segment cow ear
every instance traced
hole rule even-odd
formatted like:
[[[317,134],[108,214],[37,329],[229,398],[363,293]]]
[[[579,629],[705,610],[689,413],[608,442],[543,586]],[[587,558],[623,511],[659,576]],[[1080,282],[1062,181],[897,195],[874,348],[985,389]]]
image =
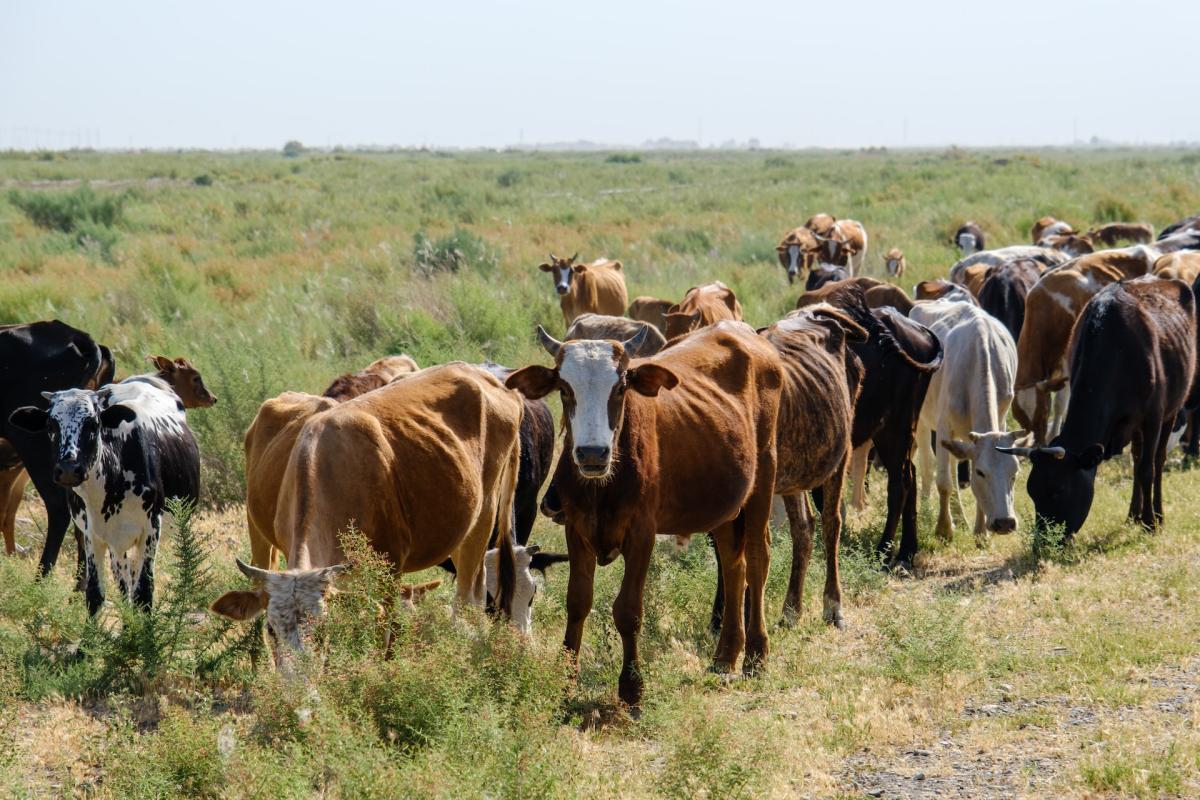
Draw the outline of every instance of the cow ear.
[[[236,621],[244,621],[252,619],[260,614],[266,606],[267,596],[265,591],[253,591],[237,590],[226,593],[213,602],[210,608],[212,612]]]
[[[9,416],[9,421],[18,428],[29,433],[38,433],[45,430],[49,415],[45,410],[32,406],[26,406],[15,409]]]
[[[1104,449],[1101,444],[1097,443],[1088,447],[1077,456],[1077,460],[1079,464],[1083,469],[1090,470],[1096,469],[1103,458]]]
[[[109,428],[115,428],[124,422],[132,423],[136,418],[136,412],[127,406],[117,404],[104,409],[100,414],[100,421],[103,426]]]
[[[554,564],[561,563],[565,563],[569,561],[569,556],[564,553],[542,552],[536,552],[531,557],[530,570],[536,570],[541,572],[545,576],[546,569]]]
[[[149,359],[153,365],[161,371],[169,373],[175,371],[176,367],[174,363],[169,358],[162,356],[150,356]]]
[[[505,387],[519,391],[525,397],[532,400],[540,399],[551,393],[557,387],[557,370],[538,365],[531,365],[514,371],[505,381]]]
[[[940,440],[941,446],[953,455],[960,460],[968,460],[972,457],[973,449],[970,445],[959,440],[952,439],[950,440]]]
[[[538,266],[538,269],[544,272],[548,272],[552,271],[553,267],[550,263],[543,263]]]
[[[678,377],[668,369],[655,363],[645,363],[627,371],[627,384],[637,392],[648,397],[656,397],[660,389],[671,389],[678,385]]]
[[[442,582],[440,578],[419,584],[406,584],[400,586],[400,595],[403,600],[414,602],[418,602],[422,599],[424,595],[440,586]]]
[[[869,335],[867,331],[842,311],[831,308],[821,308],[812,312],[813,320],[828,327],[840,329],[845,335],[846,340],[857,343],[867,342]]]
[[[584,274],[587,270],[587,265],[583,264],[575,264],[571,266],[571,271],[576,274]]]

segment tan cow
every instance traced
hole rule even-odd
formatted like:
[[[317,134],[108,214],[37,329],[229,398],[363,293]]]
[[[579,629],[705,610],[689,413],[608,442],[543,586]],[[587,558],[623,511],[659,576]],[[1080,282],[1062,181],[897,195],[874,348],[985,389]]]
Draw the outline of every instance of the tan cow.
[[[1044,237],[1048,235],[1069,235],[1077,233],[1071,225],[1052,216],[1044,216],[1036,221],[1032,227],[1031,232],[1032,243],[1036,245]]]
[[[667,328],[665,333],[668,340],[712,324],[720,320],[743,320],[743,315],[741,306],[732,290],[719,280],[714,282],[690,288],[681,302],[670,309],[667,315]]]
[[[623,315],[628,303],[628,298],[621,262],[603,258],[597,259],[588,265],[576,263],[577,253],[569,258],[557,258],[550,252],[550,262],[539,265],[540,271],[552,273],[556,291],[559,296],[565,326],[569,326],[578,315],[589,312],[617,316]]]
[[[830,235],[837,220],[835,216],[825,213],[818,213],[809,218],[804,224],[804,227],[820,236],[827,237]]]
[[[344,556],[338,534],[354,524],[374,550],[385,557],[398,575],[433,567],[450,557],[457,572],[457,602],[483,607],[485,596],[484,558],[494,525],[498,525],[499,571],[498,609],[511,617],[516,578],[511,522],[519,459],[518,432],[523,411],[522,399],[485,370],[462,363],[453,363],[428,369],[315,414],[304,423],[283,474],[274,527],[290,568],[287,572],[243,570],[259,584],[253,592],[229,592],[214,603],[213,611],[235,619],[250,619],[265,610],[277,665],[283,665],[288,651],[300,651]]]
[[[1045,272],[1027,295],[1024,322],[1018,342],[1018,368],[1015,382],[1014,415],[1023,428],[1032,432],[1038,445],[1045,444],[1057,434],[1069,400],[1067,361],[1071,330],[1087,302],[1105,286],[1116,281],[1150,273],[1159,255],[1153,248],[1140,245],[1129,248],[1100,251],[1079,257]]]
[[[1147,223],[1112,223],[1092,228],[1087,232],[1086,237],[1093,242],[1099,242],[1111,247],[1126,241],[1138,244],[1150,244],[1154,237],[1153,228]]]
[[[781,265],[785,270],[790,284],[804,272],[812,268],[820,258],[821,245],[813,231],[806,227],[794,228],[787,233],[776,248],[777,255]]]
[[[639,296],[630,303],[627,315],[630,319],[648,323],[655,326],[660,332],[665,334],[666,328],[666,315],[671,307],[676,304],[672,301],[648,296]]]
[[[1155,261],[1152,273],[1162,278],[1182,280],[1190,286],[1200,277],[1200,252],[1194,251],[1180,251],[1166,254]]]
[[[825,262],[839,266],[845,266],[852,277],[861,273],[861,268],[867,254],[868,238],[865,228],[860,222],[850,219],[840,219],[835,221],[828,235],[817,234],[817,238],[823,244]]]
[[[888,275],[893,278],[901,278],[907,267],[907,263],[903,252],[898,248],[891,248],[886,254],[884,258],[886,270]]]

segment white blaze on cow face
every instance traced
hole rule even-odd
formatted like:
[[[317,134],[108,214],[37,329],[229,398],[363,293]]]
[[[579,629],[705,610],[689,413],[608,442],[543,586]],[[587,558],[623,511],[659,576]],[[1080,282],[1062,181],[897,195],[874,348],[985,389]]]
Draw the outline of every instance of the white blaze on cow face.
[[[964,255],[970,255],[976,252],[977,248],[977,242],[974,234],[964,232],[959,234],[958,239],[958,246]]]
[[[793,277],[797,276],[799,269],[798,261],[801,247],[794,244],[787,247],[787,251],[789,258],[787,273],[789,277]]]
[[[573,272],[570,266],[564,267],[555,264],[554,271],[555,285],[556,291],[560,296],[568,293]]]
[[[900,262],[899,259],[888,259],[886,262],[886,267],[889,274],[894,277],[898,275]]]
[[[563,344],[558,374],[560,379],[569,389],[573,402],[569,415],[568,423],[573,444],[572,457],[583,477],[606,477],[611,467],[614,432],[613,423],[609,415],[609,401],[621,378],[617,357],[612,342],[585,340]]]

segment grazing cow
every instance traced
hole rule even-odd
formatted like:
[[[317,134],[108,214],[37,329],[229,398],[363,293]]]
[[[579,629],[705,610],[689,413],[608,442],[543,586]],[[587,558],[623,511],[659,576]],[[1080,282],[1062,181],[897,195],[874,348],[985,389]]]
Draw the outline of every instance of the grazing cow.
[[[541,271],[552,273],[556,292],[559,296],[565,326],[569,326],[578,315],[589,312],[618,316],[623,314],[628,303],[628,298],[621,262],[600,258],[588,265],[576,263],[577,253],[569,258],[558,258],[551,253],[549,262],[538,265]]]
[[[828,302],[851,286],[857,286],[862,290],[868,308],[894,307],[906,316],[914,303],[901,288],[866,276],[861,276],[825,284],[800,296],[797,301],[796,310]]]
[[[824,302],[844,311],[850,319],[869,333],[866,343],[850,341],[848,348],[862,365],[862,389],[854,408],[852,439],[851,483],[856,507],[861,509],[865,503],[863,488],[868,451],[873,443],[878,459],[888,473],[887,514],[877,551],[893,566],[910,569],[917,550],[917,490],[914,467],[911,457],[918,418],[932,375],[941,367],[942,347],[936,336],[892,307],[869,309],[861,282],[871,279],[858,278],[823,288]],[[902,527],[900,547],[893,558],[892,551],[897,526]]]
[[[818,240],[823,246],[825,261],[834,265],[847,267],[850,277],[860,274],[867,252],[868,238],[864,226],[859,222],[849,219],[835,220],[831,229],[825,234],[816,234]]]
[[[861,379],[861,363],[846,350],[847,340],[865,344],[869,334],[843,313],[825,304],[795,312],[759,333],[779,352],[785,372],[776,431],[777,464],[774,493],[782,496],[788,518],[793,547],[790,576],[783,607],[784,621],[793,622],[800,614],[805,579],[812,553],[812,520],[806,492],[819,489],[826,498],[840,498],[851,448],[851,427]],[[822,530],[826,560],[823,619],[843,628],[838,559],[842,515],[841,502],[826,502],[822,508]],[[719,579],[712,617],[714,631],[719,628],[724,604],[723,587]]]
[[[1070,224],[1059,220],[1052,216],[1044,216],[1036,221],[1032,227],[1031,232],[1031,240],[1035,245],[1044,237],[1048,235],[1069,235],[1077,233]]]
[[[1200,215],[1195,215],[1183,219],[1173,223],[1164,228],[1157,237],[1159,241],[1169,238],[1178,233],[1190,231],[1200,231]]]
[[[810,270],[805,285],[806,292],[818,289],[827,284],[848,279],[852,276],[846,267],[821,262],[814,265]]]
[[[459,362],[429,368],[313,415],[303,424],[284,471],[274,525],[290,569],[283,573],[251,573],[261,590],[253,601],[244,593],[231,593],[214,603],[214,611],[234,618],[247,619],[266,609],[268,625],[288,648],[274,647],[275,662],[283,667],[288,652],[302,649],[303,632],[313,623],[303,615],[320,610],[320,602],[344,556],[338,533],[355,524],[372,548],[386,558],[397,575],[430,568],[451,557],[459,575],[456,591],[459,604],[485,605],[484,558],[494,525],[499,524],[497,607],[511,618],[516,576],[511,526],[511,512],[519,466],[519,428],[523,410],[521,399],[487,371]],[[303,585],[312,601],[306,609],[298,607],[295,592]]]
[[[769,652],[763,593],[769,564],[769,517],[776,472],[776,426],[784,371],[777,351],[743,322],[722,321],[672,344],[652,359],[629,360],[625,344],[608,341],[557,342],[539,327],[540,342],[555,361],[553,368],[535,365],[516,371],[505,383],[534,399],[559,389],[563,403],[565,441],[554,479],[562,506],[570,561],[565,646],[577,659],[585,621],[592,607],[594,570],[622,556],[626,567],[612,613],[624,647],[618,697],[633,709],[638,710],[644,689],[638,651],[644,588],[656,534],[681,535],[710,530],[718,547],[725,593],[724,624],[714,657],[714,669],[732,671],[745,645],[744,671],[752,673],[764,663]],[[749,611],[744,623],[743,600],[749,595]]]
[[[781,266],[785,269],[790,285],[804,271],[812,268],[819,259],[821,247],[820,243],[810,228],[802,227],[790,230],[776,248],[777,255]]]
[[[54,457],[53,477],[56,484],[70,490],[68,499],[75,522],[83,533],[86,557],[86,596],[89,613],[94,615],[105,600],[95,559],[101,548],[107,549],[114,580],[123,596],[147,609],[153,598],[154,564],[166,501],[172,497],[195,503],[199,492],[199,452],[177,395],[142,380],[104,386],[101,390],[72,389],[46,394],[49,409],[29,405],[12,412],[11,423],[45,438]]]
[[[1045,235],[1038,243],[1039,246],[1060,251],[1067,256],[1072,258],[1094,252],[1095,248],[1092,241],[1085,235],[1072,234],[1068,235],[1060,234]]]
[[[654,325],[660,332],[665,334],[666,326],[666,315],[675,302],[648,296],[639,296],[630,303],[627,315],[632,319]]]
[[[1025,319],[1018,342],[1018,365],[1013,412],[1019,424],[1033,433],[1036,444],[1044,444],[1057,434],[1068,402],[1070,388],[1067,384],[1068,345],[1072,328],[1087,302],[1105,286],[1118,280],[1144,275],[1150,271],[1159,255],[1155,249],[1140,245],[1129,248],[1101,251],[1080,257],[1044,273],[1027,295]]]
[[[4,518],[5,547],[10,554],[16,550],[13,534],[17,504],[24,489],[23,467],[46,508],[47,522],[45,542],[39,563],[39,572],[47,575],[56,562],[71,515],[66,492],[55,483],[53,476],[54,454],[47,448],[42,434],[32,434],[12,424],[9,417],[17,408],[28,405],[46,408],[47,402],[41,393],[74,388],[92,389],[112,381],[115,367],[109,348],[97,344],[89,335],[56,320],[0,326],[0,476],[0,497],[8,498]],[[82,533],[76,531],[79,575],[86,569]]]
[[[516,545],[514,551],[516,577],[513,601],[513,626],[526,633],[532,632],[532,604],[549,567],[558,563],[566,563],[569,559],[568,554],[560,553],[542,552],[538,545]],[[484,562],[486,598],[489,610],[493,609],[499,588],[499,549],[494,547],[486,552]],[[439,566],[456,576],[456,571],[452,560],[448,559]],[[534,574],[540,572],[540,578]]]
[[[1037,261],[1030,259],[1015,259],[1002,265],[990,268],[978,298],[981,308],[1003,323],[1015,341],[1019,338],[1025,315],[1025,305],[1028,292],[1037,283],[1044,267]]]
[[[1151,530],[1163,523],[1162,475],[1170,433],[1193,384],[1196,354],[1196,320],[1194,295],[1184,283],[1148,276],[1109,284],[1089,301],[1072,332],[1070,378],[1073,390],[1062,431],[1047,446],[1011,449],[1013,453],[1030,457],[1032,466],[1027,485],[1037,516],[1037,526],[1062,525],[1069,536],[1081,529],[1090,511],[1099,462],[1117,455],[1132,442],[1134,461],[1133,488],[1128,518]]]
[[[323,396],[341,402],[386,385],[401,376],[418,371],[418,364],[409,356],[405,354],[380,358],[358,372],[344,374],[335,379],[323,392]]]
[[[1114,247],[1123,242],[1131,242],[1137,244],[1150,244],[1154,238],[1153,229],[1148,223],[1112,223],[1091,228],[1085,235],[1089,240],[1101,242],[1109,247]]]
[[[1200,275],[1200,252],[1188,251],[1178,251],[1163,255],[1154,262],[1153,273],[1161,278],[1181,280],[1191,286]]]
[[[973,221],[967,221],[958,228],[954,236],[953,242],[964,256],[969,256],[975,253],[986,249],[985,236],[980,226]]]
[[[900,278],[904,273],[907,267],[906,259],[902,251],[898,248],[891,248],[884,257],[886,270],[888,275],[893,278]]]
[[[625,318],[593,314],[585,314],[576,318],[567,330],[564,340],[581,340],[585,339],[625,341],[632,339],[645,329],[645,334],[636,340],[640,343],[638,351],[629,353],[630,357],[638,358],[651,356],[660,351],[666,344],[666,339],[658,328],[648,323]]]
[[[667,315],[667,327],[665,334],[668,340],[688,333],[694,330],[711,325],[720,320],[732,320],[739,321],[743,319],[741,306],[732,290],[719,280],[708,284],[690,288],[681,302],[670,309]]]
[[[1026,432],[1006,433],[1005,418],[1013,397],[1013,384],[1017,363],[1016,345],[1009,331],[997,320],[976,306],[944,299],[916,304],[909,317],[929,328],[942,342],[945,357],[941,368],[933,377],[922,407],[916,441],[921,455],[922,495],[927,497],[932,469],[931,431],[936,434],[939,513],[935,533],[946,542],[954,535],[950,504],[952,496],[962,514],[957,485],[950,470],[950,458],[971,462],[970,483],[976,502],[975,538],[978,546],[985,545],[987,532],[1012,533],[1017,527],[1012,494],[1018,465],[1016,457],[997,451],[996,447],[1012,447]]]
[[[1051,248],[1032,246],[1017,245],[979,252],[959,260],[951,269],[948,277],[951,282],[963,285],[967,284],[966,275],[969,268],[982,264],[990,266],[1000,265],[1015,258],[1030,258],[1038,261],[1049,268],[1066,262],[1070,259],[1066,254]]]

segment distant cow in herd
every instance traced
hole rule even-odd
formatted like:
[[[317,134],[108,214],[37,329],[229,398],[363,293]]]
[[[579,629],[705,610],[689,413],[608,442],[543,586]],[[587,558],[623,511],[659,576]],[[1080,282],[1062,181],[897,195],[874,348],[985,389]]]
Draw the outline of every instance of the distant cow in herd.
[[[638,321],[649,323],[665,334],[666,330],[666,316],[670,309],[675,303],[670,300],[666,300],[649,296],[639,296],[631,302],[628,311],[628,318]]]
[[[635,340],[639,343],[636,350],[629,353],[632,358],[648,357],[660,351],[667,344],[664,335],[652,324],[623,317],[616,317],[594,314],[585,314],[578,317],[569,327],[564,340],[590,339],[599,340],[609,339],[619,341]]]
[[[964,256],[969,256],[977,252],[986,250],[986,239],[980,226],[973,221],[968,221],[959,227],[954,235],[953,242]]]
[[[717,281],[690,288],[680,303],[671,307],[667,315],[665,338],[671,339],[711,325],[720,320],[730,320],[739,321],[743,319],[742,308],[733,291],[722,282]]]
[[[980,307],[1003,324],[1016,342],[1019,337],[1024,322],[1026,297],[1029,291],[1041,277],[1044,265],[1032,259],[1019,258],[989,268],[978,298]]]
[[[589,264],[576,263],[577,253],[568,258],[558,258],[551,253],[549,262],[538,265],[541,271],[551,273],[554,281],[555,290],[559,296],[565,326],[569,326],[578,315],[588,312],[618,316],[624,314],[628,301],[627,292],[621,262],[603,258],[598,259]]]
[[[898,248],[892,247],[885,255],[884,259],[886,272],[891,278],[898,278],[902,277],[907,267],[907,262],[903,252]]]

